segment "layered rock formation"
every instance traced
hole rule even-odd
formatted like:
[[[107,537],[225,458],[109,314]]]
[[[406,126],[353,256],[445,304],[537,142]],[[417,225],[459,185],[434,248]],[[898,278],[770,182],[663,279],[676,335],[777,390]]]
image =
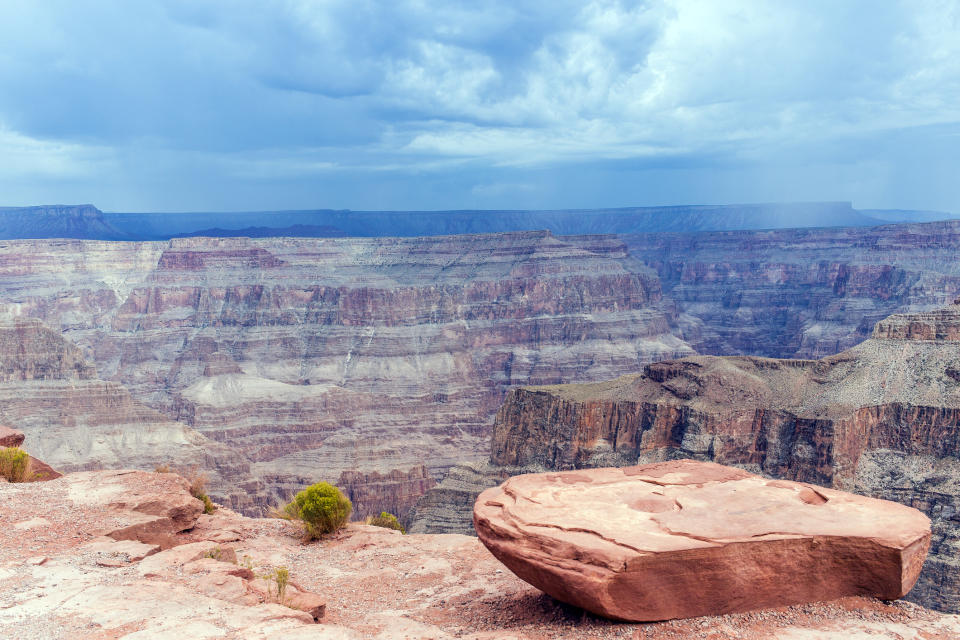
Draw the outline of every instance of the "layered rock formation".
[[[639,466],[517,476],[481,494],[474,508],[474,524],[481,542],[519,577],[559,599],[604,616],[629,621],[651,621],[721,614],[862,595],[894,600],[908,593],[915,583],[930,544],[930,521],[923,513],[899,504],[784,480],[768,480],[732,467],[688,460]]]
[[[136,401],[122,385],[97,379],[95,369],[85,361],[78,348],[36,320],[19,319],[0,324],[0,422],[16,426],[28,435],[24,449],[33,456],[62,471],[130,466],[151,469],[158,465],[172,465],[184,470],[209,470],[212,481],[218,485],[223,501],[237,508],[250,508],[259,496],[264,499],[262,486],[250,474],[249,464],[233,450],[203,436],[184,424],[173,421]]]
[[[930,309],[947,304],[960,293],[960,264],[952,258],[960,248],[960,221],[859,228],[807,229],[623,236],[632,256],[657,272],[666,298],[675,301],[686,322],[685,336],[698,353],[717,355],[754,355],[808,358],[834,354],[868,338],[875,323],[892,313]]]
[[[392,514],[407,514],[423,494],[435,486],[436,482],[423,464],[411,468],[407,473],[396,470],[383,474],[376,472],[365,473],[356,471],[343,471],[336,484],[351,500],[353,506],[352,517],[359,519],[377,515],[384,510]]]
[[[960,267],[952,257],[960,247],[960,223],[934,223],[866,228],[631,236],[556,237],[544,232],[404,239],[186,239],[167,242],[112,242],[49,240],[0,242],[0,313],[39,319],[77,346],[98,379],[125,387],[134,400],[233,449],[270,491],[245,507],[253,511],[319,479],[336,482],[344,471],[379,475],[367,492],[371,510],[386,509],[418,484],[409,482],[410,471],[422,463],[436,479],[455,463],[483,460],[495,412],[508,389],[517,385],[564,383],[612,378],[651,362],[692,354],[691,345],[706,353],[776,356],[830,354],[866,337],[873,322],[895,310],[932,308],[960,289]],[[223,467],[213,493],[225,499],[231,485],[248,482]],[[76,447],[73,465],[94,463],[90,448]]]
[[[437,506],[416,511],[419,518],[429,521],[434,511],[447,530],[467,531],[470,514],[455,506],[469,502],[478,485],[500,483],[499,469],[543,470],[626,465],[687,457],[733,465],[767,476],[807,482],[900,502],[920,509],[934,521],[931,553],[911,598],[938,609],[960,610],[960,518],[960,458],[960,382],[960,341],[954,327],[960,326],[960,305],[935,312],[895,315],[877,324],[874,337],[849,350],[821,360],[784,360],[750,357],[696,357],[647,365],[642,373],[602,383],[523,388],[512,391],[497,415],[491,446],[491,465],[472,487],[445,487],[443,483],[424,498]],[[440,491],[456,494],[456,498],[444,498]],[[413,521],[414,531],[425,527]]]
[[[673,335],[675,313],[661,299],[657,277],[629,260],[624,244],[612,238],[559,239],[544,232],[418,239],[344,240],[286,239],[261,240],[194,238],[161,243],[10,242],[0,254],[0,299],[11,313],[40,318],[77,344],[102,379],[125,386],[135,399],[242,454],[279,500],[317,479],[336,482],[344,471],[374,474],[363,493],[371,511],[405,508],[428,484],[409,475],[420,464],[436,477],[456,462],[483,459],[493,416],[507,388],[519,382],[548,383],[618,375],[643,363],[691,353],[687,344]],[[214,494],[223,495],[226,487],[216,483]],[[75,464],[90,462],[78,454]]]
[[[71,638],[224,638],[229,640],[306,639],[323,640],[541,640],[545,638],[674,640],[708,634],[713,640],[768,640],[772,638],[811,638],[841,640],[852,638],[947,640],[960,634],[960,619],[901,601],[890,603],[859,597],[798,607],[645,625],[616,624],[554,601],[512,575],[473,536],[405,536],[391,530],[355,524],[331,539],[304,545],[294,524],[282,520],[246,518],[223,508],[212,515],[199,515],[200,503],[189,496],[186,481],[171,474],[114,471],[71,474],[49,483],[0,484],[0,629],[19,640],[57,640]],[[275,581],[259,577],[287,569],[288,586],[282,599]]]

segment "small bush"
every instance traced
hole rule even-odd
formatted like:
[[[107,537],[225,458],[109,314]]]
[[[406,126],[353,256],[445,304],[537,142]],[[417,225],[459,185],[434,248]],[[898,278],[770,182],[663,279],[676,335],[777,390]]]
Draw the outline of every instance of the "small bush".
[[[179,471],[169,464],[157,464],[153,470],[157,473],[178,473],[186,479],[190,485],[189,490],[192,496],[199,500],[203,503],[203,513],[207,514],[211,514],[216,511],[216,507],[206,492],[206,487],[208,478],[206,473],[199,471],[195,466],[186,471]]]
[[[9,448],[0,448],[0,476],[4,477],[10,482],[24,482],[29,476],[30,458],[28,454],[17,447],[11,447]]]
[[[193,493],[194,497],[195,497],[203,503],[203,514],[211,514],[216,511],[216,507],[212,501],[206,493],[201,493],[198,495]]]
[[[279,604],[284,604],[285,594],[289,580],[289,570],[285,567],[277,567],[274,571],[273,578],[276,585],[277,593],[277,599]]]
[[[222,549],[218,546],[206,552],[203,557],[210,558],[215,560],[220,561],[223,553]]]
[[[387,512],[381,512],[379,516],[376,516],[367,518],[367,524],[399,531],[403,534],[405,534],[405,529],[394,515]]]
[[[295,499],[284,507],[281,516],[302,521],[309,538],[316,539],[323,535],[335,532],[342,528],[346,523],[352,511],[352,502],[336,487],[324,481],[310,486],[296,494]]]

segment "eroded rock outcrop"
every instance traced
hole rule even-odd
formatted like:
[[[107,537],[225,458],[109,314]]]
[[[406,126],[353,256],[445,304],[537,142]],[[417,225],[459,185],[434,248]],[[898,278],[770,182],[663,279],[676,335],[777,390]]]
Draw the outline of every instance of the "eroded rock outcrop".
[[[25,435],[23,432],[1,425],[0,426],[0,447],[18,447],[25,441]]]
[[[559,599],[604,616],[629,621],[651,621],[721,614],[862,595],[891,600],[904,596],[915,584],[930,543],[930,520],[919,511],[894,503],[799,483],[766,479],[731,467],[687,460],[639,466],[516,476],[480,495],[474,509],[474,524],[480,540],[519,577]]]
[[[944,325],[960,325],[960,306],[936,312],[896,315],[877,325],[876,336],[845,352],[819,360],[787,360],[751,357],[696,357],[647,365],[643,373],[592,384],[521,388],[512,391],[498,413],[491,442],[491,465],[483,480],[493,487],[497,468],[554,470],[629,465],[682,458],[715,461],[772,477],[807,482],[896,501],[918,508],[931,518],[933,531],[930,555],[910,599],[948,611],[960,610],[960,554],[960,488],[955,480],[960,470],[960,389],[955,372],[960,369],[960,343]],[[467,530],[470,513],[448,503],[436,492],[444,489],[443,482],[423,499],[436,502],[432,510],[445,513],[446,530]],[[430,510],[417,508],[418,517],[430,517]],[[465,496],[457,496],[456,505],[468,502]]]
[[[353,517],[357,519],[378,515],[382,510],[394,514],[407,514],[419,498],[436,484],[424,465],[418,465],[406,471],[396,470],[383,474],[377,472],[367,473],[348,471],[342,473],[336,484],[349,498],[353,505]]]

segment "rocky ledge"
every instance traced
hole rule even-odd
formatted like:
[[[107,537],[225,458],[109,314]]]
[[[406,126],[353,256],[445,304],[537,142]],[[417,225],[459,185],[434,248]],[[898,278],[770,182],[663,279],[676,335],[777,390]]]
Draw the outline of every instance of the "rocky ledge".
[[[906,595],[915,583],[930,544],[930,520],[920,512],[902,505],[795,482],[765,479],[733,467],[687,460],[650,465],[516,476],[480,495],[474,508],[474,522],[480,540],[519,577],[559,599],[616,620],[651,621],[727,613],[864,595],[893,600]]]
[[[948,639],[960,635],[960,617],[935,613],[906,602],[885,603],[863,597],[749,613],[645,625],[618,624],[559,603],[513,576],[473,537],[457,535],[402,535],[394,531],[357,524],[322,542],[302,545],[296,526],[281,520],[247,518],[223,508],[212,515],[201,515],[199,502],[191,501],[185,481],[172,474],[133,471],[79,472],[46,483],[0,484],[0,628],[20,640],[177,638],[377,640],[405,639],[542,640],[549,638],[667,640],[695,638],[754,640],[789,637],[845,640],[850,637]],[[285,606],[278,604],[275,584],[261,577],[281,567],[290,569]]]
[[[411,530],[421,532],[467,533],[472,530],[470,506],[481,490],[500,484],[506,476],[522,473],[631,465],[685,458],[736,466],[764,476],[814,484],[893,501],[919,509],[932,519],[931,549],[917,585],[908,598],[931,608],[960,612],[960,455],[960,324],[960,304],[938,311],[894,315],[877,324],[873,338],[839,354],[818,360],[699,356],[647,365],[641,373],[595,383],[518,388],[511,391],[496,417],[489,464],[455,468],[439,486],[429,491],[414,509]]]

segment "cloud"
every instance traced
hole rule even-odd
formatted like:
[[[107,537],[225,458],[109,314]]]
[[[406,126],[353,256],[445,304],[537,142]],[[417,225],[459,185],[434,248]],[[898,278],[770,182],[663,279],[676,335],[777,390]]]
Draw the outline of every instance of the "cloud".
[[[476,172],[492,172],[490,184],[543,184],[542,171],[581,166],[581,173],[674,170],[677,203],[691,192],[689,168],[706,163],[733,173],[795,157],[824,167],[836,163],[836,152],[871,174],[852,180],[858,185],[878,185],[877,173],[893,177],[901,149],[929,142],[922,129],[960,124],[960,2],[930,0],[770,3],[753,0],[571,1],[498,0],[484,3],[351,0],[149,0],[133,3],[122,0],[11,0],[0,7],[0,155],[27,185],[36,176],[35,201],[43,201],[53,175],[86,176],[112,193],[127,193],[142,185],[145,199],[169,202],[170,190],[159,185],[177,173],[183,202],[218,202],[216,193],[247,180],[286,206],[355,206],[368,194],[397,194],[391,173],[435,184],[435,189],[410,189],[413,194],[435,193],[417,207],[446,206],[504,194],[474,190]],[[597,205],[643,203],[644,192],[609,189],[608,178],[582,187],[597,195]],[[311,190],[311,180],[330,173],[351,174],[362,195],[326,183]],[[888,157],[863,156],[884,138],[901,142],[883,147]],[[873,187],[876,199],[898,192],[886,183]],[[937,199],[960,209],[960,196],[938,195]],[[537,172],[537,179],[511,178],[510,172]],[[107,189],[118,180],[130,181],[130,189]],[[820,197],[811,177],[808,200]],[[123,157],[123,167],[110,166],[110,157]],[[928,191],[946,194],[938,181]],[[221,194],[222,207],[236,202]]]
[[[51,140],[36,139],[10,130],[0,124],[0,173],[5,181],[11,181],[39,177],[46,179],[66,178],[71,179],[95,177],[98,172],[111,169],[116,165],[112,151],[108,148]]]

